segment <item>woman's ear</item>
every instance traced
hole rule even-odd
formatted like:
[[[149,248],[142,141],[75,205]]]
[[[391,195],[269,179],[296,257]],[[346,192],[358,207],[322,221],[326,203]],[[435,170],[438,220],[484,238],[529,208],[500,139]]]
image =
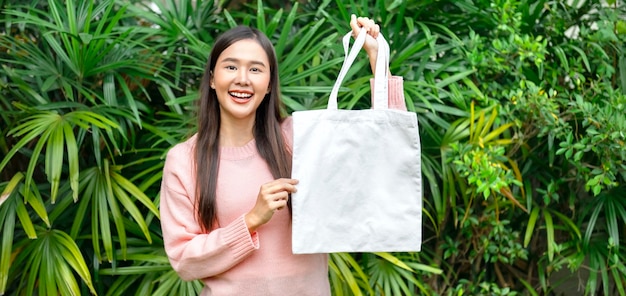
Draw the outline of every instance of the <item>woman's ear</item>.
[[[211,70],[209,74],[210,78],[209,77],[210,81],[210,87],[211,89],[215,89],[214,76],[212,71]]]

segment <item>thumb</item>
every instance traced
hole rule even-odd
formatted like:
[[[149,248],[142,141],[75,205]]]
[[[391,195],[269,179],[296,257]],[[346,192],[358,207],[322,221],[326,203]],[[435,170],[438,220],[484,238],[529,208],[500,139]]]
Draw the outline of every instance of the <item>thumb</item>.
[[[357,18],[355,14],[352,14],[351,17],[350,24],[352,31],[353,34],[352,34],[356,39],[356,37],[360,31],[361,28],[358,23]]]

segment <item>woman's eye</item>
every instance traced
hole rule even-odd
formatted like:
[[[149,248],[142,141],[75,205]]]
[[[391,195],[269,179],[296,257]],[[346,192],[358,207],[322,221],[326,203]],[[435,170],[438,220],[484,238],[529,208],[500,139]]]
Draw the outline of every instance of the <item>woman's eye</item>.
[[[226,66],[225,69],[230,70],[236,70],[236,67],[234,66]]]

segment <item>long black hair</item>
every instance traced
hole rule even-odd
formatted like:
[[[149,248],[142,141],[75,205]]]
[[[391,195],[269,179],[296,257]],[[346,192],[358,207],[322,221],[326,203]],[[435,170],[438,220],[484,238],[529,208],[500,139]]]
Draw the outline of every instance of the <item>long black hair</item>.
[[[197,142],[195,148],[196,184],[196,194],[195,205],[197,218],[203,230],[208,232],[215,226],[217,212],[216,201],[216,192],[219,163],[219,149],[220,107],[215,90],[210,87],[215,65],[221,53],[237,41],[249,39],[256,41],[262,47],[268,58],[270,65],[270,92],[266,95],[256,111],[255,121],[253,133],[260,156],[265,159],[274,178],[289,177],[291,173],[291,153],[287,147],[281,128],[281,124],[284,120],[283,106],[280,97],[277,58],[272,44],[265,34],[254,28],[243,26],[238,26],[225,32],[216,40],[209,57],[202,80],[197,108],[198,116],[198,125]]]

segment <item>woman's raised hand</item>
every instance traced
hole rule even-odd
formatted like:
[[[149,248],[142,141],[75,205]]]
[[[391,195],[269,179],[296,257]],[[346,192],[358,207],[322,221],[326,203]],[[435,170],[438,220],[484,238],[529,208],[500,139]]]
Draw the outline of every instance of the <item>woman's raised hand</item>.
[[[372,19],[365,17],[358,17],[352,13],[351,18],[350,25],[352,29],[352,36],[356,38],[360,31],[360,30],[365,29],[367,33],[365,43],[363,47],[367,53],[371,57],[376,57],[377,52],[378,48],[378,43],[376,40],[380,31],[380,27]]]
[[[352,35],[355,39],[361,30],[365,29],[367,33],[365,42],[363,47],[367,54],[369,58],[371,68],[373,73],[375,73],[376,67],[376,63],[378,51],[378,42],[376,39],[380,32],[380,26],[375,23],[372,19],[365,17],[358,17],[352,13],[350,24],[352,31]],[[388,75],[392,75],[389,72]]]

